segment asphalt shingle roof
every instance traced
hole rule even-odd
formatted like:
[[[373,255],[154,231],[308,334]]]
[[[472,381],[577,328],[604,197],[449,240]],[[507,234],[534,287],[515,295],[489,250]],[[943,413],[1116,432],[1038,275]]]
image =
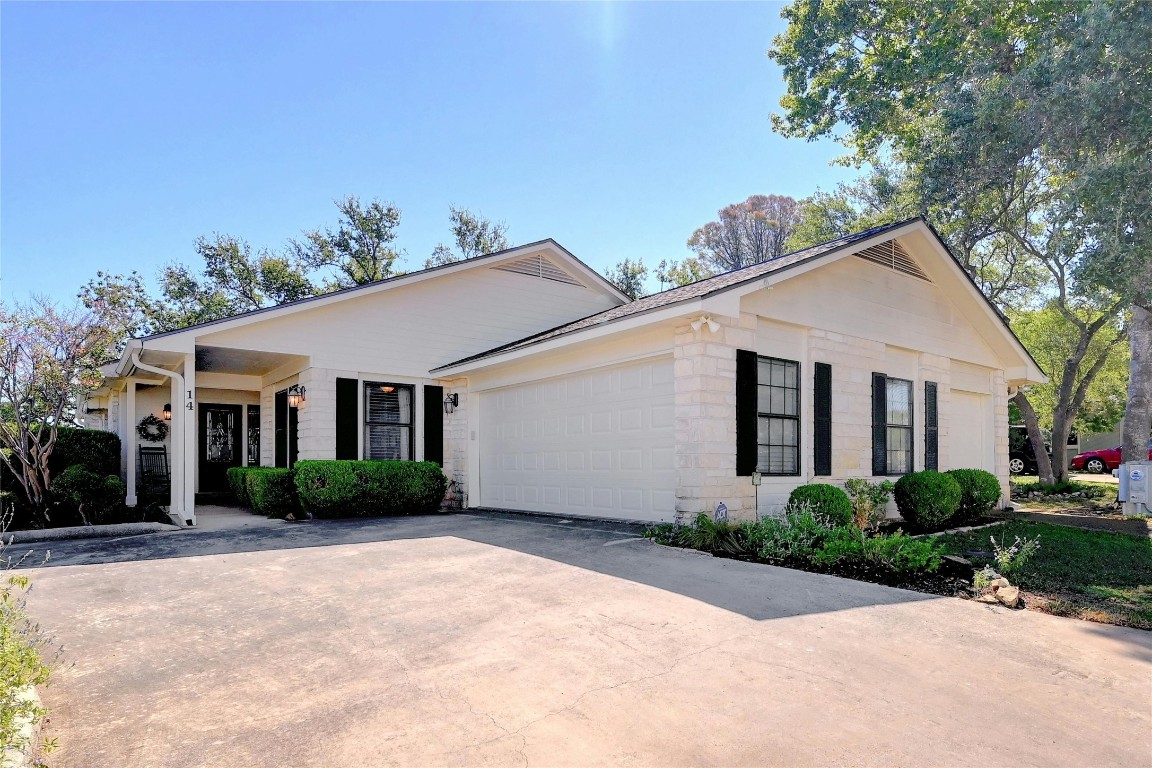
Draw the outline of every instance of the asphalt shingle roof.
[[[559,337],[693,299],[703,298],[739,285],[828,254],[862,241],[901,227],[917,219],[910,219],[873,228],[777,257],[773,259],[641,298],[628,303],[447,364],[432,370],[440,370],[538,344]]]

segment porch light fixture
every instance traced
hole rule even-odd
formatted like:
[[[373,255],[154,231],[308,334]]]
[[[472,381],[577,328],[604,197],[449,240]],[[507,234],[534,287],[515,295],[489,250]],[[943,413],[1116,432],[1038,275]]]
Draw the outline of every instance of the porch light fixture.
[[[290,408],[299,408],[306,400],[306,388],[298,384],[294,384],[289,387],[287,391],[287,401]]]
[[[691,322],[692,331],[698,332],[706,325],[710,331],[714,333],[718,331],[720,327],[709,315],[702,315],[697,319]]]
[[[449,414],[453,413],[455,409],[459,404],[459,397],[458,393],[451,393],[445,397],[444,404],[445,413]]]
[[[172,418],[171,403],[166,403],[163,408],[162,415],[163,420],[170,421]]]

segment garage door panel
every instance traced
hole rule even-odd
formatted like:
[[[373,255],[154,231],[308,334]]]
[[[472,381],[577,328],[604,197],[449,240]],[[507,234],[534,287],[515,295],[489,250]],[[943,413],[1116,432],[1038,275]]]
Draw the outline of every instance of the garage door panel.
[[[574,375],[561,379],[534,383],[481,395],[481,460],[480,497],[482,505],[636,519],[669,519],[674,513],[675,494],[672,360],[664,359]]]

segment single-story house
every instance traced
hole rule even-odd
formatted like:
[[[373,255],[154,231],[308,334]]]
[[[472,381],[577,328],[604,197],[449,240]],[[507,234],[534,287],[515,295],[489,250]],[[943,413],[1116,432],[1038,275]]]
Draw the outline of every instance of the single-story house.
[[[732,517],[747,517],[781,504],[796,485],[857,477],[890,478],[916,469],[974,467],[994,472],[1008,494],[1008,400],[1016,387],[1046,380],[1034,360],[928,224],[918,218],[863,232],[633,301],[561,246],[548,240],[188,328],[131,340],[83,411],[91,413],[90,425],[116,431],[123,441],[129,504],[135,504],[140,420],[168,414],[172,517],[195,524],[197,494],[225,491],[225,470],[234,465],[290,466],[298,459],[382,459],[439,461],[450,480],[449,499],[461,505],[652,521],[727,507]]]

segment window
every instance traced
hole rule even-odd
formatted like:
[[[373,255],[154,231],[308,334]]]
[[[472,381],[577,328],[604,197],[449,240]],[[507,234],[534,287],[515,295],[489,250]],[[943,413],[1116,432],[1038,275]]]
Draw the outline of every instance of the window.
[[[910,473],[913,469],[913,459],[912,398],[913,386],[911,381],[901,379],[887,378],[886,385],[886,418],[885,422],[886,442],[886,460],[887,474],[893,475]]]
[[[363,454],[366,460],[411,460],[413,440],[412,429],[413,405],[413,387],[381,382],[365,382],[365,422]]]
[[[799,362],[763,357],[759,357],[758,361],[757,380],[757,440],[758,446],[757,469],[764,474],[775,475],[798,475],[800,471],[799,410]]]

